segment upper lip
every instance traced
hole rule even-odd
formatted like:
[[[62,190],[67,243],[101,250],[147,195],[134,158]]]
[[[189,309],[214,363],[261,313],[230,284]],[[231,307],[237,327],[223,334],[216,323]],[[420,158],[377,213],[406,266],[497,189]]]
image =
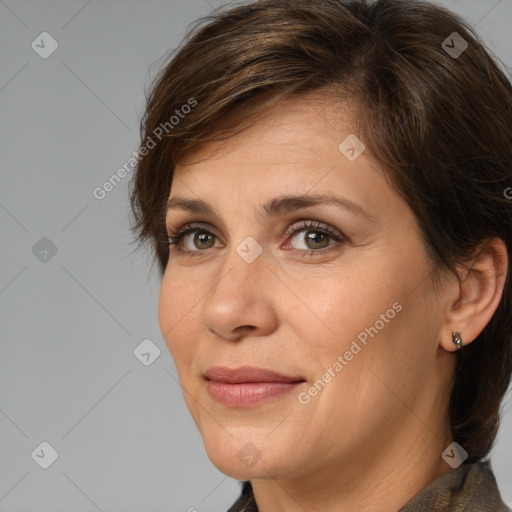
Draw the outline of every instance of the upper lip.
[[[234,369],[221,366],[214,366],[205,371],[204,375],[209,380],[230,383],[268,382],[297,382],[305,380],[301,377],[293,376],[288,376],[268,369],[249,366],[245,366]]]

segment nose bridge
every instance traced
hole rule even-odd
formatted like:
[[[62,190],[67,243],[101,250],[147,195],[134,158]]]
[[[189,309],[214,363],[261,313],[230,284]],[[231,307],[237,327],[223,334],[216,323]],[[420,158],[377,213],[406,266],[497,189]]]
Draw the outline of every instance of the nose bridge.
[[[229,252],[225,257],[222,274],[223,287],[232,288],[245,291],[240,298],[247,297],[252,291],[256,291],[264,278],[264,273],[267,271],[266,266],[263,246],[258,243],[252,236],[247,236],[239,243],[231,247]]]
[[[229,251],[224,254],[217,281],[205,298],[202,313],[204,324],[209,330],[227,339],[231,339],[237,328],[250,326],[258,333],[270,332],[275,327],[276,315],[272,303],[271,288],[263,284],[271,277],[267,268],[262,246],[254,239],[247,237],[236,245],[232,245]]]

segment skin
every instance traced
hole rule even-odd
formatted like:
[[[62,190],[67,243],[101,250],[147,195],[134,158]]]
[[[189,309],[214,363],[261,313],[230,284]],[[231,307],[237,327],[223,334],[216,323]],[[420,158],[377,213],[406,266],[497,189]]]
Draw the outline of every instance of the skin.
[[[440,287],[435,289],[430,278],[432,272],[414,214],[388,182],[367,150],[350,162],[337,147],[352,131],[349,108],[311,95],[282,103],[254,125],[222,144],[217,142],[202,146],[176,167],[170,197],[207,200],[216,216],[173,209],[166,214],[169,233],[190,222],[207,223],[172,248],[162,283],[159,305],[160,328],[174,359],[188,408],[202,436],[208,456],[219,470],[236,479],[251,480],[260,512],[293,511],[396,511],[449,467],[440,456],[452,440],[448,422],[448,400],[455,359],[451,330],[461,331],[465,345],[473,340],[489,321],[500,300],[504,279],[495,269],[506,269],[507,257],[503,244],[493,240],[479,256],[461,283],[452,273],[443,273]],[[214,364],[235,368],[246,365],[268,368],[289,375],[302,376],[306,381],[295,391],[251,407],[230,408],[211,399],[202,373]],[[344,208],[324,204],[268,217],[257,213],[262,205],[275,197],[302,195],[333,194],[358,204],[371,219]],[[402,307],[354,357],[306,404],[299,402],[297,393],[307,391],[350,347],[352,342],[397,303]],[[247,263],[235,250],[248,235],[254,238],[264,251],[253,263]],[[250,468],[236,454],[250,441],[262,457]],[[342,243],[322,234],[327,226],[346,237]],[[322,227],[301,227],[300,220],[320,221]],[[316,234],[317,245],[307,241],[306,232]],[[287,229],[296,226],[297,232],[286,236]],[[320,247],[329,252],[310,255]]]

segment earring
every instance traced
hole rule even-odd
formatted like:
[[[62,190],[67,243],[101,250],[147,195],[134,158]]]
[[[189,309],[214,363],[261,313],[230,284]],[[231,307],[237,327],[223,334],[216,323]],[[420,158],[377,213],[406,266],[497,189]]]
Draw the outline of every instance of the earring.
[[[457,331],[453,331],[452,334],[452,339],[453,343],[457,346],[457,350],[461,350],[463,345],[463,342],[460,333]]]

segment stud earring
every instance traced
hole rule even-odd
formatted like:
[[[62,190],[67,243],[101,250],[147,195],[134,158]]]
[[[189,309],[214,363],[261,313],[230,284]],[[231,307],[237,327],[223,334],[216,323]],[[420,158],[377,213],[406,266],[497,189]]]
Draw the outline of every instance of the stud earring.
[[[457,346],[457,350],[461,350],[463,346],[463,342],[460,333],[457,331],[453,331],[452,334],[452,339],[453,343]]]

